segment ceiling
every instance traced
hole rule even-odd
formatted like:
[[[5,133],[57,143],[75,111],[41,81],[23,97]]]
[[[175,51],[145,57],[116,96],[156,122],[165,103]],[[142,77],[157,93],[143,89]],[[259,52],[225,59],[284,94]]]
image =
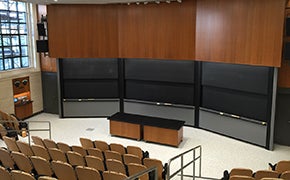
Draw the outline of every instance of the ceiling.
[[[155,1],[155,0],[27,0],[27,2],[29,2],[37,4],[104,4],[121,3],[131,3],[142,2],[146,2]],[[157,1],[166,1],[164,0],[156,0],[157,3]]]

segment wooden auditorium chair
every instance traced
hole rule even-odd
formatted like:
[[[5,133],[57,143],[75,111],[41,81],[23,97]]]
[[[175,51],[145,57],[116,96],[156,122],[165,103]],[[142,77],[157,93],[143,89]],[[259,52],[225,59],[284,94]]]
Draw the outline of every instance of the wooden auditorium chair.
[[[0,160],[2,164],[3,167],[9,169],[16,169],[17,166],[16,165],[14,160],[13,160],[9,151],[5,149],[1,148],[0,149]]]
[[[148,168],[155,167],[157,168],[158,180],[160,180],[165,179],[166,173],[166,167],[164,167],[161,161],[157,159],[149,158],[144,158],[143,160],[143,164]]]
[[[94,147],[94,142],[90,139],[81,137],[79,140],[80,140],[81,146],[85,149],[94,148],[95,146]]]
[[[279,173],[275,171],[269,170],[258,170],[254,175],[255,180],[259,180],[263,178],[277,178],[279,177]]]
[[[68,162],[67,158],[65,153],[59,149],[55,148],[49,148],[48,151],[51,158],[51,160],[61,161],[64,162]]]
[[[254,178],[250,176],[238,175],[234,175],[230,176],[230,179],[228,180],[254,180]]]
[[[38,136],[31,136],[31,138],[33,142],[35,145],[39,145],[43,147],[45,147],[45,145],[42,138]]]
[[[99,149],[104,152],[104,151],[109,150],[110,150],[109,146],[105,141],[95,140],[94,143],[95,147]]]
[[[16,142],[16,143],[18,147],[18,148],[20,151],[22,153],[29,157],[34,155],[33,150],[32,152],[31,146],[27,143],[19,140],[17,141]]]
[[[254,172],[250,169],[246,168],[233,168],[230,172],[230,177],[235,175],[246,176],[252,177],[253,173]]]
[[[47,149],[52,148],[58,148],[56,142],[50,139],[43,139],[43,142],[45,146]]]
[[[110,146],[110,150],[113,151],[119,152],[121,155],[126,154],[126,148],[121,144],[115,143],[111,143]]]
[[[280,176],[280,178],[286,180],[290,180],[290,171],[287,171],[283,172]]]
[[[79,180],[102,180],[100,173],[96,169],[89,167],[79,166],[78,165],[75,169],[78,179]]]
[[[105,157],[105,159],[113,159],[118,160],[122,162],[123,162],[122,156],[119,152],[108,150],[107,149],[104,153]]]
[[[85,150],[82,146],[78,146],[74,145],[70,147],[73,149],[71,150],[78,153],[83,156],[83,157],[87,155],[87,153],[86,148]]]
[[[0,179],[3,180],[12,180],[12,178],[8,170],[1,166],[0,167]]]
[[[127,146],[126,150],[127,148],[127,154],[132,154],[137,156],[142,159],[143,159],[143,152],[141,148],[136,146]]]
[[[76,166],[85,166],[86,164],[84,157],[80,154],[76,152],[72,151],[68,151],[66,154],[68,159],[69,164],[70,164],[75,167]]]
[[[137,156],[132,154],[124,154],[123,156],[124,164],[127,165],[130,163],[141,164],[142,164],[142,160]]]
[[[77,178],[74,170],[72,166],[69,164],[65,162],[59,161],[52,161],[51,164],[53,170],[57,178],[61,180],[77,180]]]
[[[15,180],[35,180],[35,178],[29,173],[23,171],[17,170],[13,170],[11,171],[12,179]]]
[[[127,179],[127,175],[125,175],[125,174],[112,171],[106,171],[104,172],[103,173],[103,180],[123,180]]]
[[[37,173],[38,176],[53,176],[54,174],[54,173],[51,168],[50,163],[50,162],[43,158],[38,156],[31,156],[30,159],[34,168]]]
[[[14,160],[16,164],[19,169],[19,170],[29,173],[33,173],[33,169],[34,169],[29,158],[25,155],[23,153],[17,152],[11,152],[11,155]]]
[[[72,151],[71,147],[67,144],[62,142],[57,142],[57,148],[61,150],[66,153],[66,152],[71,151]]]
[[[120,161],[113,159],[106,159],[106,166],[108,171],[113,171],[125,174],[127,174],[127,171],[125,165]]]
[[[100,149],[96,148],[91,148],[87,149],[88,156],[89,155],[98,157],[104,161],[104,154],[103,153]]]
[[[93,156],[89,155],[85,156],[85,158],[87,166],[95,169],[99,171],[105,171],[105,168],[104,161],[98,157]]]
[[[18,152],[20,151],[16,143],[16,142],[15,138],[4,136],[3,139],[6,145],[8,150]]]
[[[128,169],[129,176],[131,176],[146,170],[147,169],[149,169],[145,166],[140,164],[129,163],[131,164],[127,165]],[[139,176],[139,180],[149,180],[149,175],[147,174],[142,175],[140,178]]]
[[[40,180],[58,180],[58,179],[53,177],[47,176],[41,176],[37,179]]]
[[[31,148],[35,156],[38,156],[43,158],[47,160],[48,161],[52,160],[51,159],[51,158],[49,154],[47,149],[43,146],[35,144],[33,144],[32,143]]]
[[[290,161],[282,160],[283,161],[279,161],[276,166],[275,171],[276,171],[281,174],[282,173],[286,171],[290,171]]]

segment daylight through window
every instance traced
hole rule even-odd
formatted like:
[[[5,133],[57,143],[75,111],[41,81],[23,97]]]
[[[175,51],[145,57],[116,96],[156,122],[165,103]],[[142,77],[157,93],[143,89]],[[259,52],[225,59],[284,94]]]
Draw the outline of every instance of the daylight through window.
[[[0,38],[0,71],[10,70],[13,69],[29,67],[28,49],[27,16],[27,7],[25,2],[21,2],[9,0],[0,0],[0,23],[1,27]]]

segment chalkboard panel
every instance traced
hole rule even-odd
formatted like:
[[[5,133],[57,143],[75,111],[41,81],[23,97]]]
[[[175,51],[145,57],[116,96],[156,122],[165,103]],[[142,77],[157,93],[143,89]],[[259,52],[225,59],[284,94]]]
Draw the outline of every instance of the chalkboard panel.
[[[125,79],[141,80],[156,81],[170,82],[189,83],[194,83],[194,61],[174,60],[160,60],[138,59],[126,59],[125,62]]]
[[[128,99],[144,100],[145,101],[159,102],[176,104],[189,105],[194,105],[194,85],[190,84],[185,84],[163,83],[157,83],[145,81],[127,81],[126,83],[125,98]]]
[[[108,59],[96,58],[97,59],[89,58],[85,58],[81,59],[75,58],[64,58],[66,59],[61,59],[62,67],[63,79],[118,79],[118,60],[116,59],[112,59],[106,58]]]
[[[117,98],[119,97],[118,90],[118,82],[117,80],[97,81],[87,80],[86,82],[85,80],[77,81],[76,80],[72,81],[67,80],[65,81],[64,82],[64,98],[78,99],[87,98]]]
[[[204,62],[202,65],[202,85],[204,85],[223,88],[235,90],[255,93],[262,94],[268,94],[269,80],[271,68],[267,67],[263,67],[244,65],[239,65],[219,63],[213,63]]]
[[[227,113],[262,121],[267,121],[267,96],[263,95],[254,94],[243,92],[238,92],[226,89],[208,87],[203,85],[202,91],[201,106],[205,108],[211,109]]]

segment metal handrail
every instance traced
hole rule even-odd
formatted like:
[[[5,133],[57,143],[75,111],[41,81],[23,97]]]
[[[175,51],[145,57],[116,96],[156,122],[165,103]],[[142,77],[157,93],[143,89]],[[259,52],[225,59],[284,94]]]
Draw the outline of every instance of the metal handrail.
[[[19,123],[24,122],[28,124],[28,128],[24,131],[28,132],[28,140],[29,146],[31,143],[30,133],[29,132],[34,132],[47,131],[49,134],[49,139],[51,139],[51,125],[50,121],[22,121],[14,122],[10,120],[0,120],[0,123]],[[31,124],[32,123],[46,123],[48,124],[48,128],[32,129],[31,128],[29,124]],[[0,132],[15,132],[20,133],[24,130],[20,129],[18,130],[12,129],[8,129],[10,130],[0,130]]]
[[[149,168],[145,170],[135,174],[127,178],[126,180],[133,180],[137,179],[142,176],[146,174],[150,175],[149,174],[150,172],[154,172],[154,180],[157,180],[157,167],[154,166],[154,167]]]
[[[180,154],[172,158],[168,161],[167,176],[168,180],[169,180],[180,173],[181,179],[182,180],[184,176],[189,177],[193,177],[194,180],[195,178],[196,177],[201,178],[201,163],[202,149],[200,145],[196,147],[195,147]],[[170,167],[173,161],[180,158],[181,167],[172,174],[170,174]],[[193,175],[184,175],[184,169],[190,165],[191,164],[193,164]],[[184,164],[184,156],[189,153],[190,153],[192,152],[193,157],[191,161],[186,164]],[[199,159],[199,171],[198,175],[195,175],[196,161],[198,161]],[[199,156],[196,156],[196,151],[198,151],[199,149]]]

